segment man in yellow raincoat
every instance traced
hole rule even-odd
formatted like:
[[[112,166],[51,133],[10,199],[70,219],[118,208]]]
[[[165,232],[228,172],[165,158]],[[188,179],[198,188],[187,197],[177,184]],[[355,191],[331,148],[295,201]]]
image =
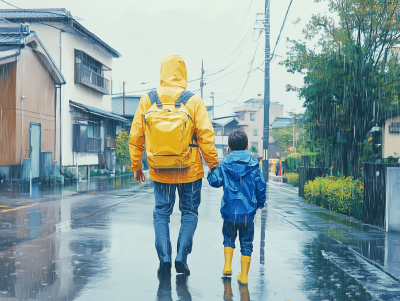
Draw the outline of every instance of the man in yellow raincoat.
[[[191,96],[185,105],[192,115],[196,141],[196,145],[192,145],[190,167],[182,170],[156,170],[150,166],[149,176],[154,181],[155,207],[153,213],[153,221],[155,232],[155,244],[160,262],[160,266],[158,270],[159,275],[171,273],[171,245],[169,231],[169,222],[174,206],[176,189],[179,195],[179,208],[181,212],[181,226],[177,246],[177,256],[175,260],[175,268],[178,273],[190,274],[187,262],[187,256],[191,253],[193,237],[198,221],[198,208],[200,204],[202,180],[204,176],[203,166],[200,151],[209,168],[215,168],[218,164],[218,154],[214,144],[215,134],[203,100],[197,96]],[[164,107],[173,106],[187,86],[187,73],[186,66],[181,56],[172,54],[165,56],[161,65],[161,86],[156,89],[158,97]],[[139,182],[144,181],[144,175],[142,171],[142,155],[144,151],[145,135],[145,129],[144,116],[152,105],[149,95],[145,94],[141,99],[132,124],[130,135],[131,139],[129,144],[131,160],[131,171],[135,173],[135,180]]]

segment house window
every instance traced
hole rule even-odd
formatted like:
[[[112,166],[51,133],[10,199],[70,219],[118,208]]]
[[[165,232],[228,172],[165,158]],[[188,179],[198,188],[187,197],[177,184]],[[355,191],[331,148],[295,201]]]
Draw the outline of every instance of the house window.
[[[255,121],[255,113],[250,113],[250,121]]]
[[[74,70],[75,83],[83,84],[108,96],[109,92],[110,84],[109,80],[104,77],[104,70],[111,70],[105,66],[101,63],[85,53],[79,50],[75,50],[75,72]]]
[[[122,129],[122,126],[121,125],[117,125],[116,128],[116,135],[118,136]]]
[[[398,123],[391,123],[389,127],[389,133],[398,134],[400,134],[400,122],[396,122]]]
[[[100,138],[100,125],[97,123],[92,122],[88,122],[87,133],[87,137],[90,138]]]
[[[258,129],[254,129],[253,132],[253,136],[258,136]]]
[[[240,120],[243,120],[241,121],[245,120],[245,113],[241,113],[240,118]]]
[[[85,53],[80,51],[76,51],[75,54],[76,59],[76,63],[80,63],[85,67],[93,71],[98,74],[103,75],[104,75],[104,72],[102,64]]]

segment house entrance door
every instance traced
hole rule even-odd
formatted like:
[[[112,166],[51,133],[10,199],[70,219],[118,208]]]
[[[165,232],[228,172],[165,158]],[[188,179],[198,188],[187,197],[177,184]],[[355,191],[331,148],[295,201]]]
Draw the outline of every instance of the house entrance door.
[[[39,176],[40,159],[41,143],[41,124],[35,123],[31,123],[30,126],[30,152],[31,166],[32,178],[38,178]]]

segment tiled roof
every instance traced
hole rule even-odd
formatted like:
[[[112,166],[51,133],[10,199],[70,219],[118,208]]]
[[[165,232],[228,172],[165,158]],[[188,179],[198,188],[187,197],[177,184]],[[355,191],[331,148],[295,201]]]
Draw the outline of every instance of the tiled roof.
[[[138,107],[140,100],[141,96],[125,96],[125,115],[130,116],[134,116]],[[123,99],[122,95],[117,97],[113,97],[112,100],[112,112],[115,114],[119,115],[123,115]]]
[[[89,113],[102,116],[108,118],[121,121],[127,123],[129,122],[128,119],[122,117],[111,112],[107,111],[94,107],[83,104],[73,101],[70,100],[69,103],[74,106],[83,110]]]
[[[293,121],[293,118],[277,117],[273,123],[272,123],[271,127],[274,128],[280,127],[284,127],[292,125]]]
[[[66,18],[71,17],[68,11],[64,8],[51,8],[47,9],[4,9],[0,10],[0,15],[1,17],[6,19],[11,18],[47,18],[45,19],[52,18]]]
[[[5,19],[11,22],[20,22],[24,23],[27,22],[31,23],[40,22],[61,22],[70,23],[72,28],[78,31],[101,47],[107,52],[111,55],[116,58],[121,57],[121,54],[107,44],[99,38],[94,34],[88,30],[75,19],[71,14],[71,13],[64,8],[50,8],[46,9],[0,9],[0,19]]]
[[[232,121],[236,121],[238,123],[237,119],[235,117],[229,116],[231,117],[227,117],[215,119],[212,120],[212,123],[217,124],[221,126],[224,126],[232,122]]]
[[[15,32],[4,32],[0,27],[0,46],[12,46],[14,45],[18,47],[25,44],[34,37],[40,45],[43,50],[46,54],[48,59],[49,59],[51,64],[62,80],[60,82],[55,78],[50,70],[49,71],[52,75],[56,82],[60,84],[64,84],[65,80],[61,72],[52,58],[50,54],[38,36],[34,31],[17,33]],[[41,60],[43,55],[36,51]]]

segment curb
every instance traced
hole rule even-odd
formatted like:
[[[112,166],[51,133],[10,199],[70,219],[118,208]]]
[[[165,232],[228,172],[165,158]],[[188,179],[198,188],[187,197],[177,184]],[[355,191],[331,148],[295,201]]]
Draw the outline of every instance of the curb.
[[[314,204],[310,204],[306,203],[302,197],[297,196],[296,198],[299,202],[299,204],[302,208],[313,207],[319,211],[328,214],[350,221],[362,224],[381,231],[384,233],[386,233],[383,229],[377,226],[366,224],[354,218],[344,215],[332,212],[326,209],[320,207]],[[356,256],[364,260],[387,275],[388,276],[392,278],[397,282],[400,283],[400,278],[397,277],[386,270],[379,264],[366,257],[360,253],[354,250],[351,246],[347,245],[336,239],[326,234],[324,234],[345,247],[349,250]],[[303,205],[307,204],[307,206]]]

